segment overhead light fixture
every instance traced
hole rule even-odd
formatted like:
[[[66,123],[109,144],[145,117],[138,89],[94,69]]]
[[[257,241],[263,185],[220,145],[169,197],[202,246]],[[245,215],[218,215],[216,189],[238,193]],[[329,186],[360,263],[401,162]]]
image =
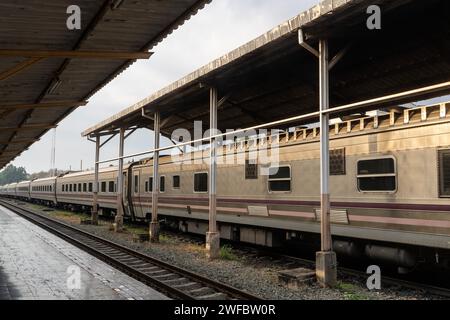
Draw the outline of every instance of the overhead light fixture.
[[[115,10],[117,9],[123,4],[124,0],[112,0],[111,3],[110,8],[111,6],[111,10]]]
[[[52,82],[47,91],[47,94],[52,94],[58,89],[62,82],[59,78],[55,78]]]

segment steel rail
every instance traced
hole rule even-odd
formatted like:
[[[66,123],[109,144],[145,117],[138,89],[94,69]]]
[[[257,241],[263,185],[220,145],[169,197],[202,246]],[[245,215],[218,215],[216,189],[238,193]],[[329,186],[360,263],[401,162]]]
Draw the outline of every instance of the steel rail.
[[[177,288],[139,270],[134,266],[120,260],[127,260],[126,256],[120,259],[116,258],[109,254],[101,251],[109,251],[114,250],[118,252],[114,255],[124,254],[131,258],[139,260],[149,265],[140,265],[141,269],[156,267],[175,275],[179,276],[178,279],[186,279],[207,289],[211,289],[217,294],[225,294],[227,299],[252,300],[262,300],[261,298],[233,287],[216,281],[179,267],[174,266],[162,261],[87,232],[76,227],[46,216],[29,209],[20,207],[2,199],[0,204],[6,208],[26,219],[75,245],[111,265],[123,271],[132,277],[148,285],[164,292],[170,297],[186,300],[200,300],[201,296],[199,297]],[[103,250],[99,249],[99,243]]]

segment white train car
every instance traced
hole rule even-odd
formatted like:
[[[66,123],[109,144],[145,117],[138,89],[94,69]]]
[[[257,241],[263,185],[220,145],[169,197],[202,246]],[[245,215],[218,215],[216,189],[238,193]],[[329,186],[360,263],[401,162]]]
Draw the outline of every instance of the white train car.
[[[50,205],[57,205],[56,190],[56,177],[51,177],[47,178],[39,179],[35,180],[30,183],[30,195],[33,200],[39,202]]]
[[[16,195],[16,189],[17,183],[12,183],[6,186],[6,192],[7,196],[11,197],[15,197]]]
[[[28,200],[32,199],[31,198],[30,193],[30,187],[31,181],[22,181],[24,182],[19,182],[16,187],[16,196],[21,199]]]
[[[82,172],[72,173],[57,178],[57,184],[56,188],[58,196],[58,203],[65,204],[72,204],[84,207],[91,207],[93,202],[94,180],[94,171],[84,171]],[[109,211],[116,210],[117,208],[117,197],[116,193],[117,185],[117,167],[107,167],[99,170],[98,203],[99,208],[102,212],[105,209]]]

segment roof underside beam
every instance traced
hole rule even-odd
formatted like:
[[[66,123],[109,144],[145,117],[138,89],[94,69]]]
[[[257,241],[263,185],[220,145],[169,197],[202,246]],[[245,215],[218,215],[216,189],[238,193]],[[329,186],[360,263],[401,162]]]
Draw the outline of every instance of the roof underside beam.
[[[87,101],[54,101],[50,102],[44,102],[33,104],[25,104],[5,105],[1,105],[0,103],[0,110],[19,109],[29,109],[56,108],[63,108],[72,107],[85,106],[87,103]]]
[[[25,125],[17,127],[16,126],[12,127],[0,127],[0,130],[5,131],[9,130],[18,131],[27,130],[46,129],[50,129],[58,127],[56,125],[42,124],[31,124],[29,125]]]
[[[18,73],[27,69],[38,62],[42,60],[44,58],[38,57],[34,57],[26,60],[17,64],[11,68],[8,69],[2,72],[0,72],[0,81],[3,80],[7,79],[13,76]]]
[[[31,143],[37,142],[40,140],[38,139],[33,139],[29,138],[31,139],[15,139],[11,141],[7,140],[0,140],[0,144],[3,145],[3,144],[12,145],[18,144]]]
[[[0,56],[16,57],[49,58],[59,58],[82,59],[96,59],[119,60],[125,60],[146,59],[150,58],[153,53],[151,52],[131,52],[109,51],[85,51],[73,50],[69,51],[53,50],[54,51],[46,50],[16,50],[0,49]]]

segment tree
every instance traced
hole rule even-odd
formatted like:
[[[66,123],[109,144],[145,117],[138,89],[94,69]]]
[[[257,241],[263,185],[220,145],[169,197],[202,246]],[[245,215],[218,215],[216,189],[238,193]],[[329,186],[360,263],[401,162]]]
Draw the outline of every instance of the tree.
[[[4,185],[8,184],[22,181],[27,180],[28,176],[28,175],[24,167],[16,167],[13,165],[8,165],[4,170],[0,172],[0,185]]]

